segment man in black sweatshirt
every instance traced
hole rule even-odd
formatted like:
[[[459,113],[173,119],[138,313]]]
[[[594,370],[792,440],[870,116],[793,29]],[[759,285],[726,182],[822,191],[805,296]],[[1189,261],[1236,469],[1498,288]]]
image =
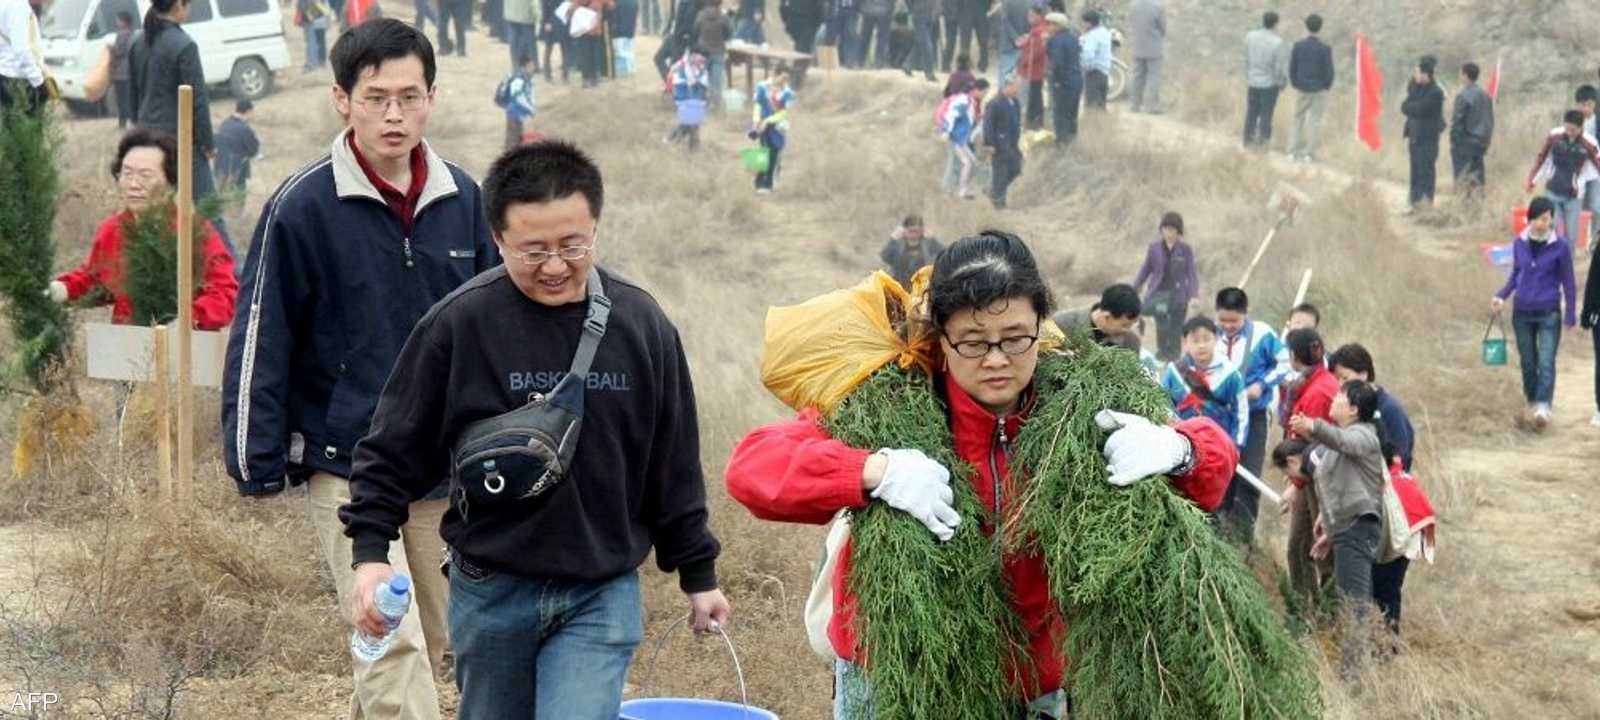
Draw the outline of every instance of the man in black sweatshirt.
[[[1290,144],[1289,153],[1292,160],[1310,162],[1314,157],[1319,129],[1327,104],[1328,91],[1334,82],[1334,63],[1331,48],[1318,37],[1324,20],[1314,12],[1305,19],[1306,37],[1295,43],[1292,50],[1289,69],[1290,84],[1298,93]]]
[[[1434,79],[1437,60],[1430,55],[1421,58],[1416,66],[1401,108],[1405,118],[1404,136],[1407,140],[1410,159],[1410,188],[1409,201],[1412,210],[1425,206],[1431,207],[1435,197],[1436,171],[1440,137],[1446,128],[1443,114],[1444,94]]]
[[[697,632],[728,622],[730,606],[718,588],[714,565],[720,546],[708,529],[694,394],[678,333],[649,293],[606,270],[597,270],[611,310],[584,384],[581,430],[570,469],[554,487],[529,499],[472,492],[455,480],[440,533],[451,549],[449,621],[462,720],[520,717],[615,720],[626,670],[642,632],[638,567],[653,548],[662,571],[677,572]],[[435,305],[411,334],[380,399],[370,430],[356,450],[351,502],[340,512],[353,543],[356,582],[354,622],[364,632],[382,632],[372,592],[392,575],[384,554],[406,518],[408,504],[455,470],[451,451],[469,424],[514,410],[555,386],[571,367],[589,316],[590,276],[603,191],[599,169],[569,143],[544,142],[511,150],[495,162],[483,184],[486,213],[505,266],[480,275]]]

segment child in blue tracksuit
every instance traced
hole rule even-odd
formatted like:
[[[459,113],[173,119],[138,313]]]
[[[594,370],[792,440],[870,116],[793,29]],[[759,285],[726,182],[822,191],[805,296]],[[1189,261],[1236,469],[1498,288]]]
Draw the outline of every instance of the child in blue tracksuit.
[[[705,55],[687,51],[669,70],[667,79],[670,91],[678,110],[678,124],[665,140],[670,144],[681,139],[686,140],[690,151],[699,147],[699,130],[704,117],[708,91],[708,80],[707,59]]]
[[[497,91],[497,102],[505,111],[507,122],[505,149],[509,150],[522,144],[526,122],[536,115],[536,107],[533,75],[536,71],[533,56],[525,53],[519,59],[517,69],[503,82],[504,92]]]
[[[757,174],[754,184],[758,193],[765,194],[773,190],[775,178],[779,170],[781,153],[786,143],[786,132],[788,128],[788,112],[795,99],[794,91],[789,86],[789,73],[787,68],[779,66],[773,73],[770,78],[757,86],[753,100],[753,127],[749,135],[770,152],[767,170]]]
[[[1246,390],[1249,412],[1245,444],[1242,448],[1240,465],[1259,478],[1263,469],[1270,423],[1269,419],[1270,407],[1278,388],[1292,372],[1288,349],[1271,326],[1249,317],[1249,299],[1243,288],[1229,287],[1218,292],[1215,303],[1221,355],[1232,364],[1242,377]],[[1252,539],[1259,508],[1259,493],[1252,485],[1236,477],[1230,486],[1218,511],[1225,528],[1237,532],[1236,539],[1246,543]]]
[[[1236,446],[1243,448],[1248,430],[1249,403],[1243,378],[1229,361],[1216,352],[1218,326],[1208,317],[1201,315],[1189,319],[1183,326],[1183,357],[1167,366],[1162,382],[1174,403],[1176,413],[1181,420],[1202,416],[1212,419],[1232,437]]]

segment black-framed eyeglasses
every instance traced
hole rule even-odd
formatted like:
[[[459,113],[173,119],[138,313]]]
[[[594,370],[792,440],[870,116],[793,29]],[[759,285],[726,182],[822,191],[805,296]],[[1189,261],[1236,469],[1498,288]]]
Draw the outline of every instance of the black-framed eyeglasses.
[[[957,342],[951,342],[946,336],[945,341],[962,357],[970,359],[978,359],[986,357],[993,349],[998,349],[1004,354],[1013,356],[1022,354],[1028,351],[1039,339],[1036,335],[1008,336],[996,342],[976,340]]]

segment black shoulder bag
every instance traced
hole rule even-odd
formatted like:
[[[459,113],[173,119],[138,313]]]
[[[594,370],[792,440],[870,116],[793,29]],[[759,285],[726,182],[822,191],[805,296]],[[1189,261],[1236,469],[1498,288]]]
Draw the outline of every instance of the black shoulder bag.
[[[570,370],[548,394],[531,393],[526,404],[510,412],[471,423],[460,433],[453,450],[452,495],[463,520],[467,520],[469,504],[499,505],[530,500],[550,491],[566,478],[571,469],[583,419],[584,394],[590,367],[607,327],[611,305],[598,272],[591,267],[588,278],[588,309],[584,327]]]

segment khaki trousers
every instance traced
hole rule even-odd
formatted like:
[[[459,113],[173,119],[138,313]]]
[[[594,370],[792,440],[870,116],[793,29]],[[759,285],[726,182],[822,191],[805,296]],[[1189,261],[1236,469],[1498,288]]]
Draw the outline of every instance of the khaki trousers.
[[[402,527],[400,543],[390,545],[389,560],[394,572],[406,574],[412,579],[414,604],[401,623],[386,655],[370,664],[352,658],[354,686],[350,709],[350,720],[439,720],[440,712],[434,678],[448,644],[447,631],[448,582],[438,570],[445,548],[438,529],[449,500],[441,499],[412,503],[408,522]],[[350,501],[349,482],[345,478],[318,472],[310,478],[308,512],[337,589],[341,618],[349,617],[353,582],[352,545],[337,514],[339,507]]]
[[[1320,126],[1327,104],[1328,91],[1298,93],[1289,151],[1292,156],[1315,157]]]

